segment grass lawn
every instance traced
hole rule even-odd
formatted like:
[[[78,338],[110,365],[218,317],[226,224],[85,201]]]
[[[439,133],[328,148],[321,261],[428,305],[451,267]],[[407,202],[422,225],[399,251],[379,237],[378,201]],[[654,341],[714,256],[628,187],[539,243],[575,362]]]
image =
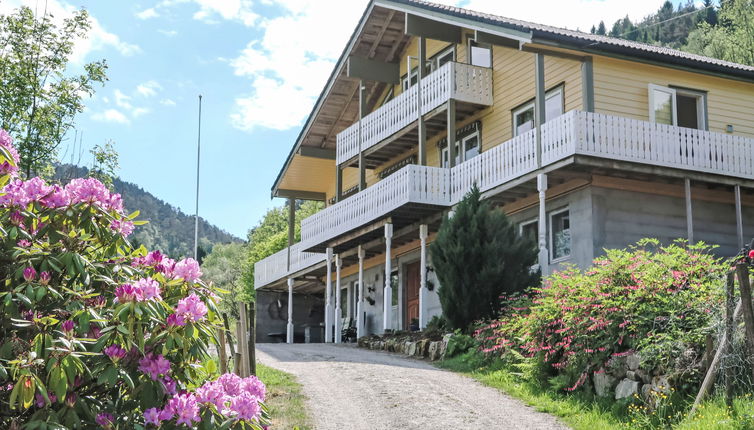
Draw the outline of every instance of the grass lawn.
[[[681,419],[659,420],[657,416],[637,415],[630,415],[625,406],[608,400],[600,400],[577,394],[570,395],[558,393],[521,378],[511,371],[494,365],[486,365],[476,353],[467,353],[439,362],[439,367],[462,373],[518,399],[540,411],[560,417],[562,421],[576,430],[642,428],[651,429],[702,430],[735,430],[754,429],[754,400],[750,395],[736,399],[733,409],[729,411],[721,399],[715,398],[704,403],[696,416],[692,418],[686,417]]]
[[[272,430],[288,430],[295,429],[304,430],[311,429],[311,423],[305,403],[305,397],[301,391],[301,386],[296,380],[294,376],[276,369],[257,363],[257,376],[267,387],[266,403],[269,409],[272,419]]]

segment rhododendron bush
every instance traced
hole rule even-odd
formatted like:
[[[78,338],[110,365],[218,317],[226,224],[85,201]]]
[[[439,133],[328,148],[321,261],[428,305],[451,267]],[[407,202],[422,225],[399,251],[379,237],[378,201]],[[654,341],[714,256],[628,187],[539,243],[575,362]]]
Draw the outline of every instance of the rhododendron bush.
[[[638,353],[642,361],[642,368],[660,374],[675,375],[690,387],[699,378],[706,337],[713,332],[722,306],[726,265],[711,254],[709,248],[701,244],[686,247],[683,242],[661,247],[656,240],[646,239],[627,250],[607,250],[605,256],[595,260],[593,267],[585,271],[571,268],[555,273],[546,279],[542,287],[525,294],[507,298],[502,318],[478,330],[476,334],[485,352],[510,358],[523,356],[536,361],[557,388],[574,391],[590,380],[592,372],[599,372],[614,364],[619,358]]]
[[[0,323],[0,429],[78,428],[133,429],[162,428],[261,428],[269,422],[264,406],[265,386],[254,377],[242,378],[231,374],[212,377],[208,349],[220,324],[217,309],[218,291],[202,281],[198,263],[192,259],[174,261],[162,254],[132,247],[127,238],[137,224],[136,214],[125,215],[121,198],[95,179],[75,179],[64,186],[46,183],[38,177],[23,181],[15,177],[18,159],[7,133],[0,131]]]

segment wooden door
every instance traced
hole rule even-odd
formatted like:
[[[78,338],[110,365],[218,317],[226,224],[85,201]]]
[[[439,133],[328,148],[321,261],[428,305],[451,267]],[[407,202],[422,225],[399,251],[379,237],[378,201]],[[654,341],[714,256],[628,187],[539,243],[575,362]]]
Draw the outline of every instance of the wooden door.
[[[414,262],[416,263],[407,264],[405,273],[406,275],[406,282],[405,287],[406,295],[405,328],[410,328],[411,320],[419,318],[419,300],[420,278],[420,262]]]

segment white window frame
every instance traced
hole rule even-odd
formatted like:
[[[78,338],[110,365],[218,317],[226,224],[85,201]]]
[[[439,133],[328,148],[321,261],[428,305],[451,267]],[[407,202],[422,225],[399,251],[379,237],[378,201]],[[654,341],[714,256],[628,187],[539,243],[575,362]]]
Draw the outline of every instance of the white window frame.
[[[516,117],[524,112],[531,109],[535,109],[535,99],[525,104],[514,110],[512,116],[512,131],[513,137],[520,135],[517,134]],[[564,101],[564,97],[563,86],[559,84],[559,86],[545,93],[545,104],[550,99],[556,96],[560,97],[561,113],[562,116],[565,112]],[[544,118],[544,122],[547,122],[548,118]],[[534,124],[531,128],[534,129]]]
[[[470,65],[474,65],[472,59],[472,47],[475,46],[486,49],[488,49],[489,53],[489,66],[476,66],[481,67],[493,68],[493,52],[492,45],[477,42],[474,38],[470,37],[467,41],[467,63]]]
[[[528,226],[532,224],[538,223],[538,218],[534,218],[526,221],[521,222],[519,225],[519,236],[523,238],[523,232],[525,227]],[[537,246],[539,246],[538,244],[539,240],[537,234]]]
[[[439,63],[441,58],[445,57],[450,55],[450,59],[449,62],[453,62],[456,61],[456,52],[455,45],[451,45],[446,48],[432,56],[431,60],[431,72],[438,70],[441,66]]]
[[[403,77],[401,83],[402,91],[404,92],[406,91],[411,87],[417,83],[411,84],[410,83],[413,77],[416,77],[418,83],[418,68],[413,68],[411,72]]]
[[[674,89],[677,95],[679,94],[684,96],[696,98],[697,100],[697,128],[700,130],[708,130],[707,126],[706,115],[706,94],[702,92],[688,89],[676,88],[671,88]],[[676,116],[677,114],[677,104],[676,106]]]
[[[570,224],[570,207],[567,207],[552,211],[548,215],[548,241],[549,255],[550,263],[553,264],[565,261],[571,258],[572,253],[573,239],[572,233],[570,237],[571,242],[569,248],[569,254],[556,258],[554,258],[554,252],[555,248],[554,243],[554,235],[553,220],[554,216],[564,213],[568,213],[569,219],[569,230],[572,230]]]
[[[473,132],[469,134],[454,142],[457,147],[456,150],[456,155],[458,159],[456,165],[467,161],[465,156],[466,152],[465,143],[473,137],[477,137],[477,147],[479,148],[479,152],[481,155],[481,135],[478,129]],[[445,163],[445,159],[449,161],[449,144],[446,144],[441,153],[441,160],[442,167],[450,167]]]
[[[655,84],[648,84],[649,100],[649,106],[648,106],[650,122],[656,123],[656,115],[654,107],[655,105],[655,92],[660,92],[668,94],[671,96],[672,104],[672,125],[677,127],[677,107],[676,90],[668,87]]]

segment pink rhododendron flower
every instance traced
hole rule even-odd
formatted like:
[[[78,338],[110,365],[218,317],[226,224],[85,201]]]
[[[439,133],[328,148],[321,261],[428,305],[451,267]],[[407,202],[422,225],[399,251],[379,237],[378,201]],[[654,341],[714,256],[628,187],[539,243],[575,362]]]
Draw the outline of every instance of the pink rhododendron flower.
[[[52,193],[53,190],[52,187],[48,186],[44,180],[38,177],[35,177],[22,183],[22,188],[29,202],[35,202],[40,201],[47,196]]]
[[[65,207],[70,205],[70,197],[68,193],[64,188],[54,183],[51,187],[51,192],[41,199],[41,204],[48,208],[58,208]]]
[[[175,381],[169,376],[165,376],[162,381],[163,385],[165,388],[166,393],[169,395],[175,395],[177,392],[177,385]]]
[[[199,403],[206,403],[215,405],[219,413],[222,413],[224,409],[227,398],[222,384],[216,381],[211,381],[206,383],[202,386],[196,389],[195,395]]]
[[[7,207],[17,206],[24,207],[28,205],[30,201],[25,192],[23,185],[23,181],[19,179],[15,179],[6,184],[0,192],[0,205]]]
[[[134,232],[134,223],[130,221],[126,220],[112,220],[110,223],[110,229],[124,237],[127,237]]]
[[[183,315],[177,314],[173,314],[169,315],[166,320],[167,325],[170,326],[185,326],[186,322],[185,318]]]
[[[136,296],[138,301],[153,300],[162,300],[160,287],[158,282],[156,280],[149,278],[144,278],[137,281],[134,285]]]
[[[46,401],[42,395],[38,393],[35,396],[35,402],[37,407],[40,408],[46,405]],[[47,393],[50,404],[56,403],[57,399],[56,395],[50,392]]]
[[[96,416],[95,421],[97,424],[106,429],[111,429],[114,422],[114,417],[112,414],[106,413],[101,413]]]
[[[61,323],[61,330],[67,333],[71,332],[75,329],[75,325],[74,321],[70,320],[67,320]]]
[[[33,244],[29,241],[24,239],[20,240],[19,240],[17,244],[18,247],[26,248],[31,246]]]
[[[193,282],[201,277],[202,273],[199,266],[198,262],[192,258],[187,258],[176,263],[172,273],[176,277],[182,278],[188,282]]]
[[[171,398],[165,408],[176,417],[177,424],[184,424],[190,427],[196,422],[200,421],[199,410],[199,406],[195,397],[193,394],[181,394]]]
[[[151,424],[156,426],[160,426],[162,420],[160,416],[160,411],[156,408],[149,408],[144,413],[145,424]]]
[[[15,211],[11,213],[10,218],[10,222],[14,225],[18,226],[22,226],[25,219],[25,217],[22,213],[18,211]]]
[[[216,382],[222,385],[222,386],[227,396],[234,396],[238,395],[241,391],[241,379],[239,376],[232,373],[227,373],[222,375],[218,378]]]
[[[170,370],[170,362],[162,355],[155,355],[154,353],[150,353],[139,361],[139,370],[149,376],[153,380],[158,380],[160,375],[167,375]]]
[[[25,268],[23,272],[23,277],[27,282],[31,282],[36,279],[37,273],[35,269],[33,267],[29,266],[30,267]]]
[[[208,311],[207,307],[195,293],[193,293],[185,298],[180,300],[175,309],[175,313],[183,316],[188,322],[188,320],[196,322],[204,318]]]
[[[45,271],[44,271],[40,273],[40,277],[39,277],[41,285],[48,285],[51,279],[51,276],[49,272]]]
[[[258,419],[261,413],[261,408],[259,404],[259,399],[246,392],[243,392],[231,399],[230,410],[235,414],[237,419],[242,420],[246,420],[248,421]]]
[[[123,284],[116,288],[115,292],[117,303],[125,303],[135,301],[137,297],[136,289],[130,284]]]
[[[103,350],[104,354],[108,356],[112,361],[116,362],[121,359],[125,357],[127,353],[127,351],[119,345],[114,344],[107,347]]]
[[[264,384],[257,377],[253,376],[248,376],[250,377],[243,378],[241,382],[241,389],[246,392],[255,397],[261,400],[264,400],[266,393],[266,388]]]

